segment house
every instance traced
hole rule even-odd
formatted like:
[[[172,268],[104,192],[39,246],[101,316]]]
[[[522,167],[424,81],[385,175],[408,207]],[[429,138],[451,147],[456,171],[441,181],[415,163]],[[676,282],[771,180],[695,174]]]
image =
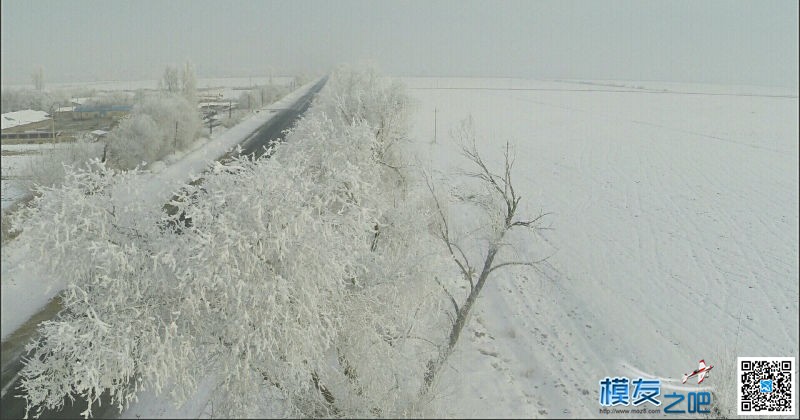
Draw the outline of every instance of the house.
[[[72,115],[73,119],[78,119],[80,120],[98,118],[119,118],[127,115],[132,111],[132,106],[128,105],[81,105],[74,108]]]
[[[207,89],[198,93],[198,99],[200,102],[219,101],[224,98],[223,89]]]
[[[74,112],[75,108],[74,106],[68,106],[66,107],[60,107],[55,110],[55,118],[57,119],[61,119],[71,117],[73,112]]]
[[[70,102],[75,107],[84,105],[88,103],[93,98],[89,97],[80,97],[76,98],[71,98]]]
[[[13,112],[5,113],[0,116],[2,123],[2,139],[29,139],[52,138],[53,134],[53,119],[46,112],[27,109]]]
[[[197,107],[201,110],[207,110],[211,109],[219,111],[227,111],[230,107],[235,108],[237,104],[232,101],[223,101],[225,102],[217,101],[209,101],[207,102],[199,102]]]

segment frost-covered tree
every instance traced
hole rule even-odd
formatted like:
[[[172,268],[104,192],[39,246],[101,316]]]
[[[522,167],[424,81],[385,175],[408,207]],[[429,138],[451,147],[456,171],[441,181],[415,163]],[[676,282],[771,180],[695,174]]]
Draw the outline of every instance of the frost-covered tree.
[[[332,85],[328,94],[319,96],[318,103],[321,110],[338,124],[363,123],[373,131],[376,140],[372,147],[376,159],[385,163],[390,159],[391,150],[406,137],[408,116],[406,104],[408,100],[404,92],[404,87],[399,81],[381,77],[375,67],[367,67],[363,70],[357,71],[345,65],[338,69],[336,78],[332,78],[327,82]],[[339,92],[350,92],[346,96]]]
[[[147,334],[147,329],[136,329],[136,334],[125,337],[128,327],[121,327],[95,301],[111,302],[119,298],[115,293],[128,291],[126,287],[114,290],[113,285],[132,275],[129,270],[118,270],[117,263],[132,268],[145,262],[147,243],[143,239],[152,232],[156,220],[148,219],[139,202],[127,203],[123,206],[114,200],[121,192],[113,192],[114,188],[131,180],[135,172],[117,174],[95,160],[91,170],[68,170],[63,187],[40,187],[32,205],[14,215],[13,225],[26,227],[18,239],[31,246],[32,259],[46,261],[52,256],[55,263],[50,268],[67,274],[70,285],[62,295],[65,300],[65,308],[56,319],[41,324],[41,340],[29,344],[28,349],[36,348],[36,354],[28,360],[23,385],[28,390],[27,399],[49,407],[59,407],[64,403],[57,398],[73,393],[95,400],[106,387],[119,396],[128,385],[136,387],[136,382],[122,383],[112,378],[124,377],[133,378],[133,353],[138,352],[138,336]],[[115,355],[108,354],[94,361],[101,353],[86,350],[99,348],[123,350]],[[50,240],[61,245],[57,249],[49,249],[31,238]],[[105,367],[101,372],[95,362],[103,363]],[[134,321],[132,328],[142,326]],[[135,310],[126,306],[125,312]],[[93,261],[100,262],[96,265],[88,264]]]
[[[184,65],[180,78],[181,84],[181,91],[183,95],[190,104],[197,104],[197,81],[193,65],[187,61]]]
[[[382,99],[402,100],[392,86],[376,80],[372,85],[344,84],[339,79],[358,79],[350,69],[337,71],[315,105],[281,144],[257,161],[244,157],[213,166],[201,185],[186,185],[171,203],[177,211],[169,215],[128,198],[135,171],[118,173],[97,162],[93,171],[71,171],[63,188],[46,188],[14,223],[24,231],[17,240],[32,245],[34,261],[67,278],[63,312],[40,328],[40,338],[28,347],[33,353],[22,372],[22,391],[34,416],[38,407],[59,407],[65,395],[75,394],[91,403],[107,388],[117,406],[124,407],[142,388],[166,392],[179,401],[192,393],[199,381],[212,377],[219,386],[214,407],[225,416],[263,417],[280,415],[326,417],[400,416],[414,413],[427,362],[438,354],[437,344],[446,338],[446,322],[436,280],[449,260],[429,231],[438,216],[428,195],[412,193],[420,188],[401,146],[405,135],[399,120],[381,114],[387,110],[403,111],[398,102],[371,110],[355,106],[365,117],[347,119],[326,114],[330,103],[359,104],[347,95],[369,98],[377,106]],[[263,412],[269,402],[281,408],[281,412]],[[153,127],[159,125],[143,117],[136,124]]]
[[[157,160],[176,150],[183,150],[195,140],[201,127],[201,122],[197,111],[182,95],[164,94],[145,98],[135,106],[131,115],[110,133],[108,139],[108,160],[113,167],[123,169],[131,169],[144,162],[150,163]]]
[[[167,66],[161,79],[159,83],[161,89],[166,91],[170,93],[176,93],[180,92],[181,88],[178,69],[171,66]]]
[[[162,156],[166,134],[150,115],[142,113],[135,113],[121,122],[108,136],[106,155],[107,162],[113,167],[125,169],[132,169],[142,164],[142,162],[150,163]]]
[[[63,182],[66,173],[65,166],[83,167],[87,161],[102,156],[103,145],[98,143],[90,142],[86,136],[82,136],[75,143],[62,144],[52,149],[43,149],[39,155],[29,161],[23,169],[23,178],[30,189],[35,185],[58,186]]]
[[[56,104],[68,102],[69,97],[62,91],[51,92],[28,89],[4,89],[0,95],[2,99],[2,113],[28,109],[50,111]]]
[[[261,100],[261,96],[259,95],[257,90],[245,90],[239,95],[238,104],[239,107],[245,109],[255,109],[260,108],[262,104]]]
[[[141,105],[133,111],[151,116],[158,126],[167,132],[164,142],[168,150],[182,150],[191,144],[196,138],[202,124],[200,119],[200,115],[195,105],[189,102],[183,97],[179,95],[162,95],[145,99]]]
[[[303,72],[299,72],[297,73],[296,73],[292,80],[292,86],[295,88],[299,87],[311,81],[313,79]]]

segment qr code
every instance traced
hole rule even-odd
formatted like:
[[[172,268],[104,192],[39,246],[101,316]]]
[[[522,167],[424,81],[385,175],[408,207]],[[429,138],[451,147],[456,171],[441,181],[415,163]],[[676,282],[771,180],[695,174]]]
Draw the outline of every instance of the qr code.
[[[795,390],[795,373],[796,365],[794,357],[738,357],[737,361],[738,367],[738,415],[756,415],[760,414],[781,415],[796,415],[796,405],[794,400]]]

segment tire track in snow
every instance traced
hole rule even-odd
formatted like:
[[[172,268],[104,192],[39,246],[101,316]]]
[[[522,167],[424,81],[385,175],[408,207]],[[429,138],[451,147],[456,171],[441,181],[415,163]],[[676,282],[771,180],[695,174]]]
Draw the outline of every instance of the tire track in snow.
[[[748,294],[751,299],[754,288],[763,299],[760,303],[752,305],[759,308],[769,307],[771,316],[783,325],[788,325],[789,320],[785,319],[777,308],[778,302],[784,302],[786,293],[775,294],[771,293],[773,288],[768,285],[762,285],[766,279],[763,273],[770,272],[780,276],[765,260],[759,246],[751,236],[743,235],[740,227],[743,222],[740,218],[735,216],[723,205],[719,205],[712,209],[724,222],[725,230],[728,234],[729,242],[735,246],[738,255],[731,259],[737,261],[747,261],[743,268],[747,271],[745,276],[753,286],[744,289],[745,282],[736,282],[740,287],[736,294],[740,299]],[[725,191],[725,186],[716,179],[712,179],[707,168],[700,170],[703,166],[695,156],[693,164],[687,166],[693,178],[704,179],[717,191]],[[754,334],[763,342],[771,342],[768,338],[764,336],[758,328],[747,325],[746,329]],[[736,201],[749,204],[753,202],[748,197],[738,193]],[[753,166],[746,166],[749,170],[745,179],[757,178],[759,174],[753,172]],[[755,219],[766,226],[762,219],[763,212],[754,211]],[[782,335],[789,342],[793,341],[787,329],[781,329]],[[730,288],[730,282],[717,282],[718,288]],[[689,187],[682,170],[680,172],[685,184]],[[717,174],[722,172],[715,167],[712,173]],[[748,315],[747,321],[753,321],[752,317]],[[764,311],[760,311],[759,315],[764,317]],[[773,238],[780,243],[780,238]],[[763,204],[770,203],[766,199]],[[771,231],[769,235],[774,236]]]

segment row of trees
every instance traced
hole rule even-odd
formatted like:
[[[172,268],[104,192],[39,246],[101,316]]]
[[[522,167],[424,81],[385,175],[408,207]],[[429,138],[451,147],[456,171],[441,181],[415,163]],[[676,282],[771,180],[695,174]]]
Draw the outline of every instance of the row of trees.
[[[280,99],[290,92],[288,86],[268,84],[270,85],[260,86],[256,88],[242,92],[239,97],[238,106],[241,109],[248,109],[248,110],[261,108],[262,106],[270,104]]]
[[[474,269],[456,241],[448,221],[447,199],[434,193],[430,179],[421,175],[406,152],[407,99],[401,85],[377,76],[377,72],[340,68],[284,143],[257,161],[244,157],[214,166],[201,185],[186,185],[171,203],[178,211],[172,215],[125,200],[127,183],[137,170],[119,173],[96,160],[92,171],[70,171],[62,188],[42,188],[40,197],[13,222],[30,248],[42,252],[36,262],[68,278],[63,310],[55,320],[44,322],[22,374],[22,391],[34,416],[41,407],[60,408],[66,395],[75,394],[92,403],[106,390],[121,409],[145,388],[168,393],[179,403],[194,393],[197,382],[210,377],[217,381],[213,410],[227,417],[263,417],[271,404],[270,416],[353,417],[414,415],[429,396],[436,375],[450,353],[490,272],[514,262],[493,263],[506,230],[536,224],[514,218],[519,199],[512,189],[509,164],[503,177],[483,169],[475,174],[495,200],[485,201],[491,236],[482,272]],[[465,303],[461,301],[452,286],[462,282],[472,285]],[[479,158],[472,161],[487,168]]]
[[[65,104],[69,103],[70,97],[68,92],[62,90],[50,92],[28,89],[14,89],[4,88],[0,93],[0,107],[3,113],[28,109],[39,110],[49,112],[58,104]]]
[[[56,108],[70,105],[73,97],[86,97],[90,98],[85,105],[94,106],[117,105],[133,105],[136,101],[136,95],[125,92],[105,92],[99,93],[89,88],[70,88],[56,89],[45,91],[7,88],[0,91],[0,99],[2,106],[2,113],[28,109],[39,110],[52,113]]]
[[[182,94],[189,102],[197,103],[196,93],[197,95],[197,81],[193,65],[189,62],[186,62],[180,72],[177,67],[169,66],[166,67],[162,78],[159,82],[160,89],[173,94]]]

